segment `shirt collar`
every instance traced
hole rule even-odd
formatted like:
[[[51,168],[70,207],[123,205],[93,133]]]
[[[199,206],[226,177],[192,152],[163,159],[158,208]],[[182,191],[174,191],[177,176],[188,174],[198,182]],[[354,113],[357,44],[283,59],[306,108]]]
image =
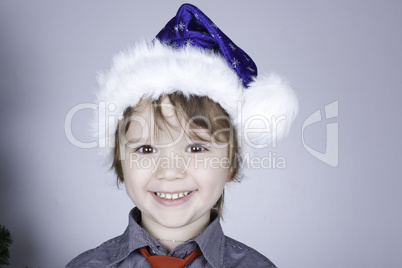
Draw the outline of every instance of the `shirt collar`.
[[[118,247],[114,262],[112,263],[117,263],[125,259],[132,252],[137,249],[142,247],[149,246],[152,240],[152,236],[145,231],[139,224],[141,223],[141,213],[138,208],[134,207],[129,214],[129,222],[128,226],[122,236],[120,236],[119,246]]]
[[[119,245],[114,263],[117,263],[123,260],[133,251],[142,247],[149,246],[155,250],[160,243],[139,225],[141,222],[141,213],[139,209],[135,207],[131,211],[129,215],[129,224],[123,235],[120,238]],[[206,260],[214,267],[223,267],[224,245],[225,236],[224,236],[217,213],[211,213],[211,222],[205,230],[198,235],[183,244],[196,242],[200,248]]]
[[[206,260],[214,267],[223,267],[224,246],[225,242],[225,237],[220,223],[218,214],[214,211],[211,215],[211,222],[206,229],[194,238],[194,240],[199,246]]]

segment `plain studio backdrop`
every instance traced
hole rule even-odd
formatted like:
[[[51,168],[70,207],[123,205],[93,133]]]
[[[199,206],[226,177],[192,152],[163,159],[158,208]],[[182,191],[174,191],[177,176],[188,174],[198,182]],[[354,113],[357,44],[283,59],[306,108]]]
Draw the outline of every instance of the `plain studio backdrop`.
[[[402,249],[402,202],[400,121],[402,75],[401,46],[402,5],[400,1],[361,0],[305,1],[199,1],[192,2],[202,10],[238,45],[254,59],[261,73],[273,71],[285,76],[296,91],[300,104],[300,112],[287,139],[265,152],[265,167],[246,170],[244,182],[228,184],[223,227],[226,234],[260,251],[281,268],[304,267],[314,268],[401,267],[400,256]],[[0,154],[0,223],[9,229],[14,239],[11,249],[11,267],[61,267],[78,254],[122,233],[128,221],[128,213],[133,205],[124,190],[116,188],[114,174],[100,160],[97,149],[78,148],[69,141],[65,133],[65,119],[71,109],[80,104],[93,102],[97,72],[109,68],[113,54],[142,38],[153,38],[175,14],[182,1],[94,1],[32,1],[0,0],[0,83],[1,89],[0,112],[1,127]],[[84,109],[75,114],[71,122],[73,137],[82,142],[94,141],[88,133],[91,109]]]

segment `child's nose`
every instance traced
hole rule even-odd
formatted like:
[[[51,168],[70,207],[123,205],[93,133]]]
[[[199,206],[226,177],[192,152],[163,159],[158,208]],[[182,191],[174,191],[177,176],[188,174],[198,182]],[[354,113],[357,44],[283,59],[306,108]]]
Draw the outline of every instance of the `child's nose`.
[[[156,175],[158,179],[173,180],[178,179],[182,179],[186,177],[186,169],[185,160],[182,156],[175,154],[171,153],[168,155],[161,155],[160,159],[159,160],[159,164],[157,168]]]

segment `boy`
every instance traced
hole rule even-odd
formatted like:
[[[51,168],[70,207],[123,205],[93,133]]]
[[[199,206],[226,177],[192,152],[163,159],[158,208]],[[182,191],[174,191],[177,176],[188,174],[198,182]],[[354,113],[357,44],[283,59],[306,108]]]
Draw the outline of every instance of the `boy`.
[[[114,140],[113,167],[120,182],[124,182],[129,196],[136,206],[130,213],[129,225],[122,235],[80,255],[69,263],[66,267],[275,267],[268,259],[253,249],[224,235],[219,222],[222,211],[224,184],[237,179],[240,155],[238,134],[244,127],[238,118],[245,118],[247,123],[254,122],[253,128],[267,127],[266,123],[270,124],[270,131],[260,131],[246,137],[249,147],[263,147],[286,133],[297,111],[297,100],[290,88],[277,76],[257,78],[257,68],[249,56],[237,46],[222,32],[195,6],[185,4],[152,42],[139,43],[130,51],[117,55],[110,71],[100,77],[100,92],[97,100],[113,106],[114,116],[123,115],[116,128],[106,133],[106,122],[99,121],[99,136],[107,143],[107,138]],[[253,114],[258,120],[253,121]]]

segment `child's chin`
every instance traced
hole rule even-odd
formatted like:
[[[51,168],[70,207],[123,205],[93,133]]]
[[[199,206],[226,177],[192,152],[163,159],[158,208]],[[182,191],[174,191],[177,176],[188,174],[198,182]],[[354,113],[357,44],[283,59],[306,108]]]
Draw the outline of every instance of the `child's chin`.
[[[166,228],[179,228],[191,225],[200,220],[202,220],[204,214],[200,214],[196,212],[193,213],[188,210],[186,211],[168,211],[170,212],[165,211],[160,213],[153,218],[157,221],[159,225],[163,226]],[[209,214],[208,217],[205,217],[209,219]]]
[[[157,219],[158,224],[163,226],[167,228],[180,228],[188,225],[192,222],[192,218],[187,215],[178,214],[174,214],[172,215],[158,215],[156,221]]]

